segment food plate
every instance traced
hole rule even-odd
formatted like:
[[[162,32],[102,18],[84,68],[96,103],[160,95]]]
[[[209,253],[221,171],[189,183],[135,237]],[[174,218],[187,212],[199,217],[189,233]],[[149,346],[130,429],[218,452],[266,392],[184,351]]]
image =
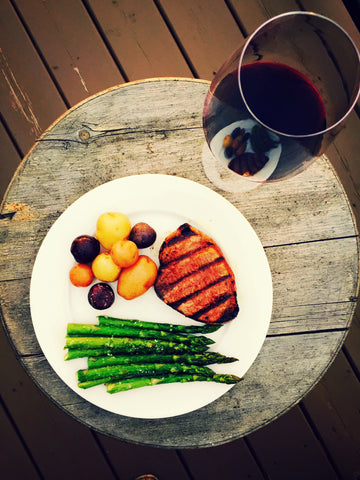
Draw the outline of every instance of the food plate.
[[[165,237],[183,223],[187,222],[212,237],[222,250],[235,275],[240,312],[237,317],[209,336],[217,342],[210,349],[239,359],[234,363],[212,366],[217,373],[230,373],[243,377],[260,351],[269,326],[272,307],[272,285],[270,269],[262,245],[252,227],[240,212],[229,202],[211,189],[186,179],[167,175],[146,174],[126,177],[108,182],[86,193],[71,205],[56,221],[50,229],[40,248],[34,265],[30,288],[30,303],[33,326],[41,349],[52,367],[64,382],[79,395],[93,404],[116,414],[139,418],[162,418],[185,414],[208,404],[227,392],[233,386],[208,382],[198,382],[183,384],[167,384],[141,388],[110,395],[103,384],[83,391],[76,385],[76,370],[87,367],[86,359],[64,361],[66,327],[69,322],[88,323],[97,323],[97,315],[102,314],[118,317],[170,323],[197,324],[163,303],[157,296],[152,286],[142,297],[128,301],[118,296],[110,308],[102,311],[94,310],[87,302],[88,288],[76,288],[69,283],[69,271],[75,262],[70,252],[70,246],[74,238],[82,234],[95,234],[96,219],[103,213],[114,210],[125,213],[133,224],[142,221],[149,223],[158,233],[154,245],[143,251],[158,263],[158,251]]]

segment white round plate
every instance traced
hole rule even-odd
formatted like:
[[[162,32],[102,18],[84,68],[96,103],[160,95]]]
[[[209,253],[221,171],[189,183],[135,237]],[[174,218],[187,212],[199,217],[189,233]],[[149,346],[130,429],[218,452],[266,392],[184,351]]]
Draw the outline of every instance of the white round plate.
[[[69,250],[73,239],[82,234],[94,235],[97,217],[108,211],[117,211],[127,214],[132,224],[142,221],[149,223],[157,231],[157,240],[153,246],[142,251],[158,262],[158,251],[165,237],[186,221],[211,237],[218,244],[234,273],[240,310],[237,317],[209,336],[216,341],[210,349],[238,359],[235,363],[211,366],[218,373],[228,373],[244,376],[260,351],[269,326],[272,307],[272,285],[270,269],[262,246],[256,234],[244,216],[229,202],[211,189],[186,179],[166,175],[146,174],[121,178],[104,184],[85,194],[72,204],[53,224],[40,247],[33,270],[30,288],[30,303],[33,326],[41,349],[52,367],[64,382],[79,395],[93,404],[116,414],[139,418],[162,418],[185,414],[208,404],[227,392],[233,386],[208,382],[198,382],[183,384],[167,384],[141,388],[115,394],[107,394],[104,384],[85,390],[77,388],[76,371],[87,366],[87,359],[64,361],[64,348],[67,324],[72,322],[97,324],[97,315],[104,314],[116,317],[162,322],[188,324],[200,324],[187,318],[163,303],[157,296],[152,286],[143,296],[128,302],[117,295],[114,303],[108,310],[94,310],[89,304],[87,298],[88,288],[76,288],[69,283],[69,272],[75,261]],[[52,273],[49,279],[49,264]]]

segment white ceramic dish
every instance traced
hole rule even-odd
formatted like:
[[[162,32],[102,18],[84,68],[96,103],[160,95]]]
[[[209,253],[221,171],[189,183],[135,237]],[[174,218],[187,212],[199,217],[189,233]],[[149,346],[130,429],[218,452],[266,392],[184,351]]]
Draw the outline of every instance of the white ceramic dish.
[[[69,270],[76,263],[70,252],[70,245],[74,238],[82,234],[94,234],[97,217],[107,211],[121,211],[130,218],[132,224],[141,221],[149,223],[157,231],[157,240],[153,246],[143,251],[158,263],[158,251],[165,236],[187,221],[214,239],[221,248],[235,275],[240,312],[236,318],[211,335],[216,342],[210,349],[238,358],[238,362],[212,366],[217,373],[229,373],[244,376],[260,351],[269,326],[272,307],[272,284],[270,271],[266,256],[257,235],[242,214],[230,203],[216,192],[192,181],[174,176],[149,174],[121,178],[102,185],[85,194],[71,205],[57,220],[50,229],[39,250],[33,269],[30,290],[30,303],[33,324],[41,349],[52,367],[64,382],[80,396],[101,408],[122,415],[140,418],[162,418],[184,414],[204,406],[216,400],[233,386],[208,382],[199,382],[184,384],[171,384],[146,387],[110,395],[103,385],[84,390],[77,387],[76,370],[86,367],[86,359],[64,361],[66,327],[69,322],[97,323],[97,315],[105,314],[117,317],[172,323],[196,324],[166,305],[157,297],[153,288],[135,300],[127,301],[117,295],[114,303],[109,309],[101,311],[95,310],[87,303],[88,288],[75,288],[69,282]]]

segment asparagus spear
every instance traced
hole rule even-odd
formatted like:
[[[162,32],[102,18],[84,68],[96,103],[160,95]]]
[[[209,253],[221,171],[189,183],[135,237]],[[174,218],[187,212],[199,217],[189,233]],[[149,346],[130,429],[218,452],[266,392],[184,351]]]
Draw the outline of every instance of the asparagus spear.
[[[210,368],[202,366],[189,365],[173,363],[174,364],[149,364],[127,365],[120,365],[108,366],[97,368],[77,370],[77,378],[78,382],[85,382],[93,380],[104,379],[103,383],[116,379],[120,380],[125,378],[166,374],[190,373],[209,376],[213,374],[213,372]]]
[[[219,353],[213,352],[205,352],[200,354],[185,354],[175,355],[177,354],[169,355],[164,354],[142,355],[115,355],[95,357],[89,356],[88,361],[88,368],[97,368],[110,365],[120,365],[146,363],[179,363],[197,365],[206,365],[218,363],[230,363],[236,361],[237,359],[232,357],[228,357]]]
[[[189,352],[198,353],[206,351],[208,347],[204,344],[192,345],[182,343],[170,342],[162,340],[150,339],[140,339],[125,337],[78,337],[66,336],[65,348],[74,349],[105,349],[119,353],[130,354],[161,353],[182,353]]]
[[[160,384],[173,383],[180,383],[198,381],[212,381],[222,383],[231,384],[239,382],[241,378],[234,375],[217,374],[206,376],[207,375],[189,374],[181,374],[179,375],[169,375],[154,377],[143,377],[131,378],[114,382],[107,382],[106,384],[108,393],[115,393],[136,388]]]
[[[69,360],[86,357],[93,357],[100,356],[113,355],[114,349],[110,350],[103,348],[105,349],[86,349],[68,348],[68,350],[66,354],[65,355],[65,361]]]
[[[78,382],[78,387],[83,389],[87,389],[98,385],[103,385],[108,382],[110,382],[112,381],[110,377],[107,379],[102,378],[98,379],[81,382]]]
[[[158,339],[175,342],[179,342],[193,344],[199,344],[201,343],[209,345],[215,342],[211,339],[204,336],[182,335],[165,331],[152,329],[143,329],[135,327],[127,326],[98,325],[88,324],[68,323],[67,328],[67,336],[105,336],[124,337],[141,338]]]
[[[181,325],[166,323],[161,323],[144,321],[129,319],[123,319],[101,315],[97,317],[100,325],[127,326],[131,326],[144,329],[153,329],[166,331],[170,332],[187,333],[198,333],[202,334],[211,333],[216,331],[223,325],[219,324],[187,325]]]

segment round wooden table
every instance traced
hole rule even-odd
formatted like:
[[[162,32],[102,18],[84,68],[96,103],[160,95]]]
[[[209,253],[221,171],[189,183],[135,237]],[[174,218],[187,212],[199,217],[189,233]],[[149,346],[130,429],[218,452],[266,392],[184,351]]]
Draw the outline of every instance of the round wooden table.
[[[73,108],[48,129],[25,158],[13,179],[5,197],[0,218],[0,301],[3,322],[20,360],[36,384],[59,406],[72,416],[97,431],[135,443],[160,447],[189,448],[206,447],[225,443],[250,433],[277,418],[301,400],[319,380],[331,363],[342,345],[350,324],[358,290],[358,236],[349,204],[339,180],[327,159],[323,156],[304,172],[286,181],[265,185],[245,193],[224,190],[211,182],[205,173],[202,157],[204,138],[202,127],[202,107],[209,84],[205,81],[169,78],[145,80],[122,85],[98,94]],[[33,265],[40,245],[53,223],[69,205],[94,187],[116,178],[143,173],[167,174],[191,179],[218,192],[239,209],[253,227],[264,247],[271,269],[273,284],[273,311],[269,330],[261,351],[241,382],[213,403],[187,414],[163,419],[138,419],[110,413],[82,399],[53,372],[36,341],[29,306],[29,288]]]

